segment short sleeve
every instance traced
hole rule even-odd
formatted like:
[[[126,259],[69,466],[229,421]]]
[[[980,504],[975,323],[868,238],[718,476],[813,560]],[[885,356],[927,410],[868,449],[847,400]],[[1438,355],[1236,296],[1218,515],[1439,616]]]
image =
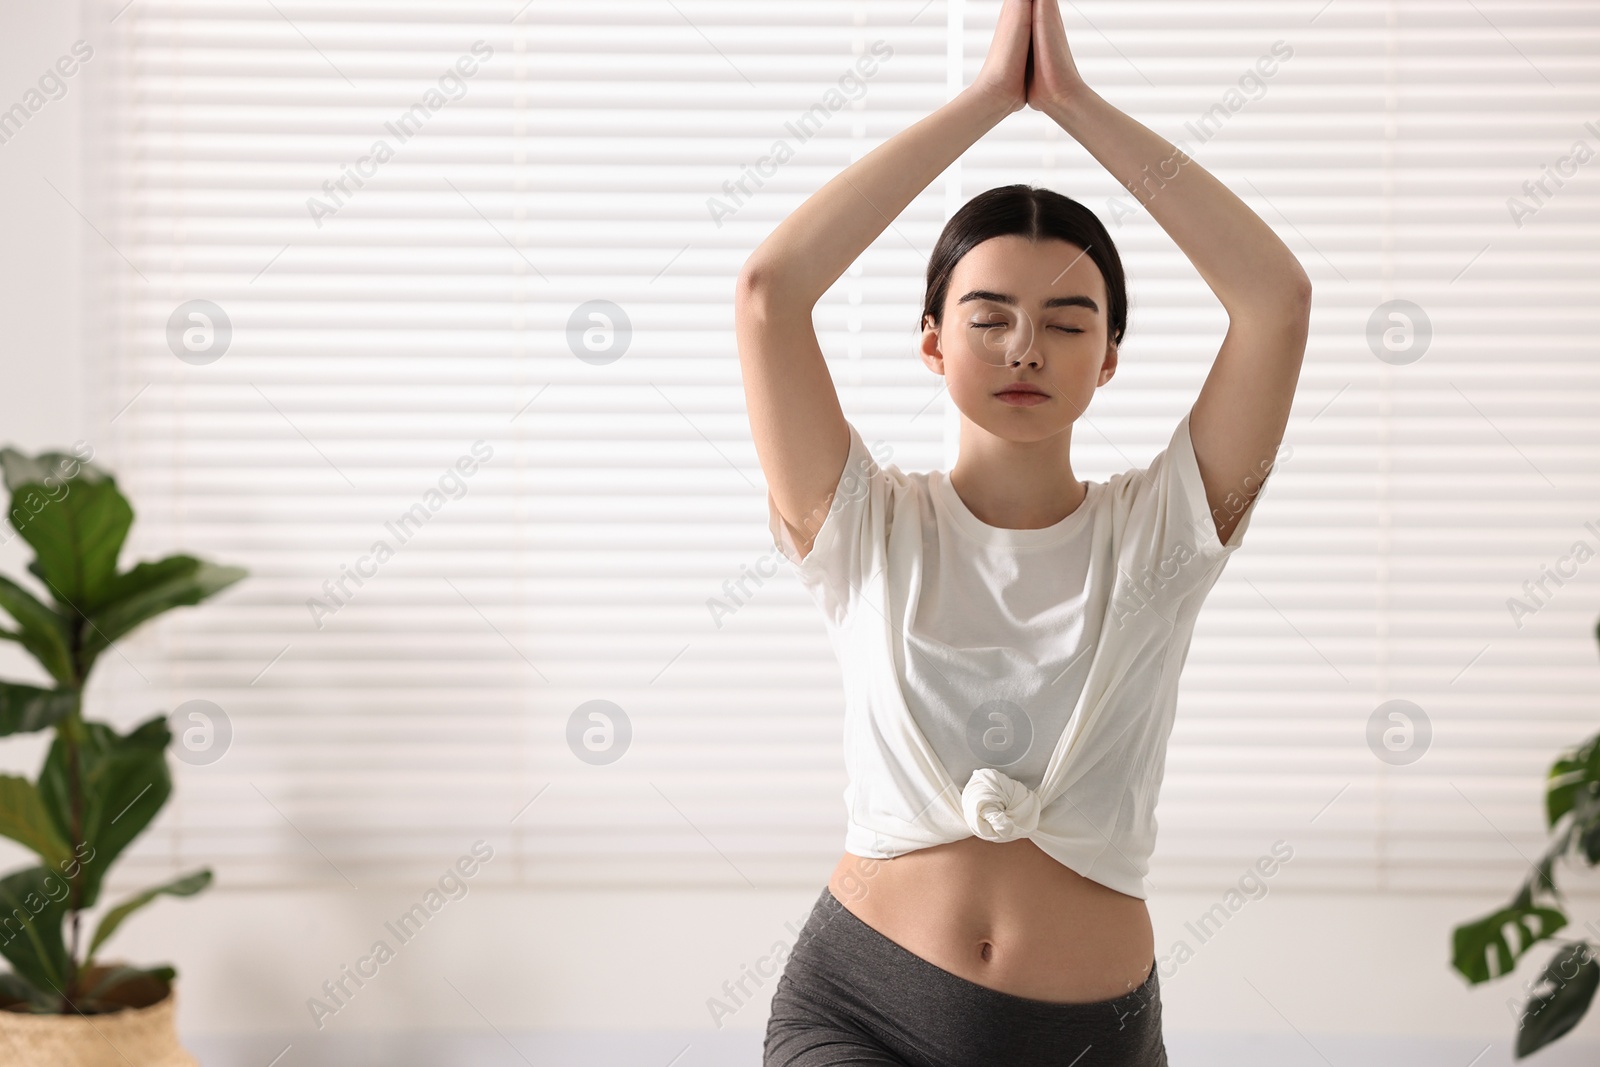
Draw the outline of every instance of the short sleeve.
[[[769,525],[775,547],[789,560],[796,575],[832,625],[843,626],[860,600],[863,584],[881,569],[897,469],[880,467],[870,454],[857,428],[847,420],[850,436],[849,452],[828,505],[800,525],[806,533],[816,531],[812,546],[802,560],[789,527],[768,491]]]
[[[1117,599],[1127,606],[1173,604],[1214,584],[1229,556],[1241,546],[1260,494],[1273,467],[1266,468],[1242,490],[1254,488],[1254,498],[1242,491],[1230,494],[1224,505],[1241,514],[1226,544],[1220,540],[1194,452],[1187,412],[1179,421],[1166,448],[1143,470],[1134,469],[1111,477],[1119,520]]]

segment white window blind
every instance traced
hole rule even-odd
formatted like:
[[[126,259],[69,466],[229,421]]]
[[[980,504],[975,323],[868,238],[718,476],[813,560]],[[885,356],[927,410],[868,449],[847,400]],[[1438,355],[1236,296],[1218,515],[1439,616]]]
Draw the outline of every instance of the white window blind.
[[[479,878],[530,885],[817,885],[842,849],[841,688],[820,620],[771,546],[732,335],[732,282],[744,258],[788,211],[851,161],[942,103],[980,64],[998,5],[922,0],[751,4],[681,0],[502,3],[96,3],[86,249],[99,265],[89,334],[101,364],[99,456],[116,471],[138,514],[129,551],[143,558],[181,549],[249,568],[253,576],[215,603],[173,617],[106,658],[92,698],[119,723],[200,699],[224,709],[234,736],[215,763],[180,764],[171,806],[130,857],[128,874],[212,864],[222,887],[417,883],[484,837],[497,851]],[[1556,751],[1595,728],[1595,562],[1516,627],[1505,604],[1580,539],[1600,547],[1596,314],[1600,162],[1572,173],[1518,226],[1505,203],[1582,141],[1600,150],[1596,13],[1583,4],[1306,2],[1064,4],[1080,67],[1099,90],[1213,169],[1286,238],[1317,284],[1313,334],[1282,461],[1242,550],[1209,597],[1189,655],[1161,804],[1154,888],[1230,881],[1280,837],[1295,846],[1292,884],[1318,888],[1508,889],[1540,847],[1540,774]],[[950,211],[983,188],[1029,180],[1085,200],[1107,221],[1130,270],[1134,312],[1120,370],[1073,433],[1084,478],[1148,463],[1197,393],[1226,323],[1212,296],[1164,234],[1080,149],[1040,115],[1015,115],[909,207],[822,301],[814,319],[847,415],[904,469],[948,467],[951,412],[913,348],[927,254]],[[1366,743],[1368,717],[1389,699],[1413,700],[1430,718],[1431,748],[1411,765],[1385,764]],[[1396,298],[1421,306],[1432,330],[1420,360],[1369,346],[1369,318]],[[589,763],[576,713],[598,700],[626,712],[626,754]],[[232,334],[207,334],[191,300],[220,307]]]

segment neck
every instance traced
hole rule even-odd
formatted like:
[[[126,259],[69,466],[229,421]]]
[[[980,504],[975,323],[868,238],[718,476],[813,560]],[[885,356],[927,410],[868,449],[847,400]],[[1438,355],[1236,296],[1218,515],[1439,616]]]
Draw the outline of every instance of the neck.
[[[987,525],[1005,529],[1041,529],[1062,521],[1082,504],[1088,491],[1074,473],[1071,462],[1071,426],[1049,437],[1034,441],[1010,440],[991,433],[962,416],[958,460],[948,473],[950,483],[970,512]]]

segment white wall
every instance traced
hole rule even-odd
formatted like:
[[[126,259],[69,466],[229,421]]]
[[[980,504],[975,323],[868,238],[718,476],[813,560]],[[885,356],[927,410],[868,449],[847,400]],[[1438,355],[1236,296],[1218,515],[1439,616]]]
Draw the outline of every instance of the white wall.
[[[706,1001],[803,919],[828,873],[818,869],[816,890],[627,893],[476,890],[444,911],[319,1032],[311,1022],[306,1000],[382,935],[382,924],[415,898],[405,893],[211,891],[192,901],[161,901],[123,929],[119,954],[141,962],[172,961],[180,970],[180,1028],[206,1064],[266,1063],[290,1044],[282,1064],[347,1063],[389,1031],[435,1031],[434,1044],[412,1036],[388,1047],[386,1063],[524,1062],[495,1031],[514,1039],[534,1062],[572,1061],[579,1055],[553,1035],[564,1030],[638,1030],[582,1058],[589,1062],[669,1063],[757,1062],[771,982],[719,1032],[711,1022]],[[1265,899],[1252,902],[1162,986],[1173,1063],[1434,1063],[1463,1067],[1490,1045],[1477,1067],[1510,1062],[1509,982],[1469,991],[1448,965],[1450,926],[1501,903],[1494,897],[1298,893],[1287,868]],[[75,85],[0,149],[0,316],[7,338],[0,381],[0,441],[30,450],[94,439],[83,399],[90,385],[79,323],[95,298],[80,285],[80,248],[97,238],[62,195],[82,207],[83,160],[94,155],[79,148],[81,85]],[[73,7],[31,0],[0,7],[0,101],[7,105],[79,37],[96,40]],[[1152,899],[1160,953],[1185,934],[1184,925],[1216,902],[1207,896],[1171,894]],[[1537,1063],[1592,1062],[1600,1035],[1599,1010]],[[0,767],[33,769],[38,745],[28,739],[0,742]],[[22,557],[15,544],[0,548],[0,569],[15,573]],[[0,648],[0,677],[17,677],[20,658]],[[1600,915],[1591,897],[1583,914]],[[7,868],[22,855],[4,852]]]
[[[86,95],[80,79],[72,79],[65,96],[46,105],[0,148],[0,321],[5,333],[0,355],[0,444],[31,453],[46,449],[69,449],[75,441],[92,437],[87,418],[84,342],[79,330],[85,308],[80,267],[84,236],[95,239],[71,205],[83,206],[80,119]],[[29,2],[0,7],[0,110],[9,109],[84,32],[75,5]],[[0,770],[34,772],[44,749],[44,738],[0,739]],[[9,642],[0,644],[0,678],[42,684],[47,679],[33,661]],[[9,525],[0,518],[0,573],[18,575],[31,555]],[[26,853],[0,841],[0,870],[13,869]]]
[[[0,389],[0,441],[31,451],[48,446],[67,446],[84,435],[83,364],[78,328],[83,308],[79,266],[81,242],[88,230],[66,200],[82,205],[79,118],[84,95],[80,79],[70,79],[66,96],[47,105],[0,149],[0,207],[5,213],[4,240],[0,248],[0,320],[5,326],[5,377]],[[25,0],[0,9],[0,109],[9,108],[83,34],[74,5]]]

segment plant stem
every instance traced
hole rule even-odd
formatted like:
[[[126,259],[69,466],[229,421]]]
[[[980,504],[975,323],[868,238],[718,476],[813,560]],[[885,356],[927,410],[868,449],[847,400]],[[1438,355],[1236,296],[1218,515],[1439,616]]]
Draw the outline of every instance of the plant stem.
[[[80,742],[82,735],[82,692],[86,679],[80,673],[73,707],[63,721],[64,729],[59,732],[64,744],[68,775],[69,798],[71,817],[71,838],[68,845],[75,852],[83,837],[84,807],[83,787],[80,763]],[[68,1002],[62,1012],[70,1010],[70,999],[77,992],[83,865],[78,862],[70,879],[69,911],[71,918],[71,933],[64,999]],[[73,628],[73,662],[76,670],[81,648],[82,624]]]

